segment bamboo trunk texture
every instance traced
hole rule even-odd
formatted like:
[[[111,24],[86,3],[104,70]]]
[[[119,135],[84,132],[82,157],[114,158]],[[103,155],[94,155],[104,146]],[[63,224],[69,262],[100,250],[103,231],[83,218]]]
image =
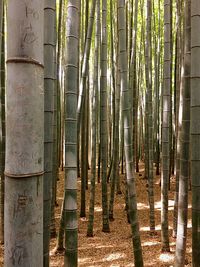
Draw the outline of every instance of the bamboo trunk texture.
[[[184,81],[183,86],[183,93],[181,98],[183,99],[182,116],[182,126],[180,136],[180,140],[181,144],[180,149],[180,169],[179,186],[178,209],[178,215],[177,236],[176,243],[175,266],[178,267],[184,267],[185,265],[186,242],[187,236],[187,230],[188,208],[188,183],[190,172],[190,81],[191,59],[191,12],[191,1],[187,0],[185,3],[185,29],[184,59],[183,77]]]
[[[170,126],[170,96],[171,88],[170,84],[171,78],[171,61],[170,38],[170,0],[164,0],[164,75],[163,95],[162,104],[163,104],[162,109],[162,156],[161,179],[161,227],[162,251],[170,251],[169,243],[168,220],[168,189],[170,173]]]
[[[199,177],[200,169],[200,153],[199,155],[200,147],[200,126],[199,122],[200,106],[200,67],[199,63],[200,57],[200,41],[198,32],[200,25],[200,2],[197,0],[192,0],[191,3],[191,110],[190,108],[191,116],[191,125],[190,129],[191,147],[191,167],[192,189],[192,251],[193,267],[198,267],[200,260],[200,234],[199,230],[200,226],[200,181]]]
[[[129,203],[129,211],[131,227],[132,232],[132,236],[135,264],[136,267],[143,267],[143,263],[142,250],[140,238],[138,218],[137,211],[137,206],[136,193],[135,182],[134,165],[132,149],[132,140],[131,136],[132,132],[131,119],[131,109],[130,105],[129,92],[127,72],[127,68],[128,64],[127,59],[126,40],[125,17],[125,0],[118,0],[117,10],[118,14],[118,27],[119,49],[120,70],[121,78],[121,86],[123,94],[123,104],[124,130],[124,146],[126,166],[127,183]]]
[[[97,21],[96,25],[95,40],[95,46],[94,67],[94,80],[92,96],[92,150],[91,171],[91,176],[90,195],[89,216],[87,231],[87,236],[93,236],[94,217],[95,195],[96,172],[96,151],[97,145],[96,147],[97,139],[97,116],[98,112],[97,111],[98,88],[99,74],[98,76],[99,70],[99,64],[100,32],[100,0],[97,0],[96,21]]]
[[[38,0],[34,1],[17,1],[11,0],[8,2],[7,25],[8,32],[7,41],[7,86],[6,143],[5,186],[5,266],[13,267],[36,266],[43,266],[43,186],[44,158],[44,86],[43,47],[43,22],[44,6],[43,1]]]
[[[49,267],[49,256],[50,234],[51,210],[52,187],[53,171],[53,115],[54,107],[55,73],[55,67],[54,62],[55,58],[55,26],[56,4],[55,0],[49,1],[45,0],[44,5],[44,134],[44,170],[45,172],[44,177],[43,190],[44,210],[43,223],[44,231],[43,235],[44,257],[44,267]]]
[[[146,63],[148,67],[147,74],[148,75],[147,80],[147,115],[148,117],[146,118],[148,121],[147,125],[148,129],[147,128],[148,134],[148,141],[147,139],[148,145],[148,194],[149,198],[150,214],[150,231],[155,231],[155,224],[154,203],[154,185],[153,160],[153,114],[152,93],[152,54],[151,39],[152,9],[152,4],[151,0],[147,0],[147,42],[146,40],[147,49],[146,47],[147,53],[147,63]]]
[[[4,175],[5,165],[5,29],[4,31],[5,25],[5,13],[3,3],[3,1],[1,1],[0,12],[0,19],[1,17],[0,24],[1,34],[2,32],[0,43],[0,93],[1,105],[0,109],[1,113],[1,118],[0,137],[1,135],[0,144],[0,150],[1,148],[0,157],[0,243],[4,243],[4,203],[5,179]]]
[[[88,27],[87,34],[84,51],[82,63],[81,78],[80,86],[79,91],[78,101],[77,114],[78,136],[79,136],[81,127],[81,118],[83,110],[85,97],[86,85],[88,73],[89,60],[90,52],[92,37],[93,28],[94,22],[94,17],[96,5],[96,0],[93,0],[90,14]]]
[[[59,78],[57,77],[56,72],[56,67],[59,62],[57,62],[55,51],[54,52],[54,63],[53,61],[54,67],[54,84],[53,89],[54,87],[53,94],[53,126],[52,124],[53,132],[53,155],[52,178],[51,207],[51,217],[50,232],[51,238],[56,237],[55,215],[55,209],[57,194],[57,182],[59,175],[59,143],[61,143],[61,148],[62,146],[62,140],[60,130],[59,130],[61,126],[60,107],[60,87],[56,85],[59,83],[55,80]],[[55,45],[57,35],[56,32],[56,16],[54,13],[54,16],[55,17],[51,18],[55,20],[50,23],[53,23],[55,28],[53,32],[54,32],[54,36],[55,40],[53,41]],[[61,138],[61,140],[58,139]],[[53,81],[52,84],[53,86]]]
[[[105,232],[110,232],[108,214],[108,208],[107,185],[107,177],[108,149],[108,145],[107,116],[107,109],[108,111],[107,104],[107,0],[102,0],[102,15],[101,46],[101,60],[100,65],[101,69],[100,86],[100,131],[101,153],[101,163],[102,193],[102,208],[103,224],[102,231]]]
[[[119,56],[117,56],[117,73],[116,82],[115,101],[115,112],[114,131],[114,135],[113,154],[113,167],[111,177],[110,199],[109,206],[109,218],[111,221],[114,220],[113,214],[114,204],[115,189],[117,184],[119,181],[119,127],[120,107],[120,80],[119,61]],[[116,191],[118,195],[120,192],[119,184],[117,189]]]
[[[65,72],[65,194],[64,203],[65,237],[65,248],[64,265],[65,267],[78,266],[78,230],[77,207],[77,109],[78,77],[79,47],[79,22],[80,24],[79,0],[69,0],[67,6],[67,17],[66,40],[66,56],[67,54]]]

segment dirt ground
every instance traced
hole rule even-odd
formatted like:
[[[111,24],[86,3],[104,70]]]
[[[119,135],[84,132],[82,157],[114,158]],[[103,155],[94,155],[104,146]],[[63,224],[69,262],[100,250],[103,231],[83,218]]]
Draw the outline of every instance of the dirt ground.
[[[94,223],[94,237],[86,238],[87,224],[87,218],[79,219],[79,227],[78,231],[79,235],[79,267],[130,267],[134,266],[134,259],[132,245],[131,232],[130,225],[127,223],[125,207],[124,191],[124,178],[122,174],[121,178],[122,190],[123,194],[115,196],[114,216],[115,220],[110,223],[110,233],[104,233],[101,231],[102,227],[101,220],[102,211],[101,206],[101,188],[100,184],[96,184],[95,220]],[[143,250],[144,266],[158,267],[173,266],[174,262],[175,241],[172,237],[174,192],[175,182],[173,178],[171,180],[171,189],[169,192],[169,213],[170,245],[171,253],[161,253],[161,242],[160,231],[161,227],[160,222],[160,214],[161,210],[160,195],[159,176],[155,176],[155,188],[154,186],[155,202],[156,236],[151,236],[149,232],[149,212],[146,186],[146,182],[143,178],[144,171],[142,165],[140,167],[140,175],[136,174],[137,197],[140,228],[142,246]],[[192,266],[191,263],[191,191],[189,194],[189,212],[188,233],[186,255],[186,262],[185,266]],[[63,174],[61,173],[59,182],[58,183],[58,195],[57,200],[59,205],[56,209],[56,225],[58,228],[63,194]],[[63,255],[57,255],[51,255],[51,260],[50,267],[62,267],[64,262]],[[3,266],[3,248],[1,245],[0,250],[0,266]],[[51,239],[51,254],[52,253],[56,243],[56,239]],[[80,178],[78,181],[78,198],[80,203]],[[89,190],[87,193],[87,207],[88,209],[89,197]]]

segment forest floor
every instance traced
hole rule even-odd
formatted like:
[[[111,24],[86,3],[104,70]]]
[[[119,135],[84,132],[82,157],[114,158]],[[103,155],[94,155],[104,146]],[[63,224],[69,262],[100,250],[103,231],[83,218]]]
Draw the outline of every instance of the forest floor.
[[[127,222],[127,218],[125,208],[125,200],[124,175],[121,175],[122,195],[115,195],[114,216],[115,220],[110,223],[110,233],[104,233],[101,231],[102,227],[101,190],[100,184],[96,184],[95,218],[94,223],[94,237],[86,237],[89,200],[89,189],[87,193],[87,217],[79,219],[78,231],[79,235],[79,267],[134,267],[134,260],[130,225]],[[161,230],[160,217],[161,210],[160,193],[160,176],[155,176],[154,181],[155,209],[156,231],[157,235],[153,236],[150,235],[149,226],[149,216],[148,197],[146,185],[146,181],[144,178],[144,174],[143,163],[140,166],[140,174],[136,174],[137,200],[141,239],[143,251],[144,266],[157,267],[174,266],[175,239],[172,236],[174,195],[175,181],[173,177],[171,179],[171,189],[169,192],[169,213],[170,253],[161,253],[161,238],[160,234]],[[192,266],[191,261],[191,192],[189,192],[189,210],[188,233],[186,253],[186,259],[185,266]],[[63,198],[63,192],[64,184],[63,173],[60,173],[60,179],[58,183],[58,196],[57,194],[58,207],[56,207],[56,226],[58,230],[59,225],[61,206]],[[56,239],[51,239],[51,267],[62,267],[64,262],[63,255],[53,253],[56,243]],[[0,247],[0,266],[3,266],[3,247]],[[78,199],[80,204],[80,178],[78,181]]]

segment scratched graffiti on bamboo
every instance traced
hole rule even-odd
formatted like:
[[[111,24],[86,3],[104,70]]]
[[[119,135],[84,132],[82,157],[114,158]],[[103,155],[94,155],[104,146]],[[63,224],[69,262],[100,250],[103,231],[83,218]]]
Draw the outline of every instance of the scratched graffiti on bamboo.
[[[22,42],[21,47],[24,49],[26,45],[29,45],[34,43],[38,38],[33,28],[32,23],[35,20],[39,20],[39,13],[35,10],[34,9],[29,7],[25,4],[25,19],[22,23],[21,26],[22,38]]]

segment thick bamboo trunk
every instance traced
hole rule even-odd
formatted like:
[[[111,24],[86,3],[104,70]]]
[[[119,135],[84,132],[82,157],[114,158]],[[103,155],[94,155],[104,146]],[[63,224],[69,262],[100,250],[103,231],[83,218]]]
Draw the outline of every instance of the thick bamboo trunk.
[[[5,265],[10,267],[39,266],[43,266],[43,192],[44,152],[43,148],[44,142],[44,89],[43,84],[44,80],[43,53],[43,16],[44,8],[43,1],[38,0],[25,2],[11,0],[8,4],[8,22],[7,27],[8,31],[7,44],[7,101],[6,132],[7,136],[6,141],[5,191]]]
[[[188,183],[190,172],[190,83],[191,55],[190,51],[191,47],[191,1],[187,0],[185,4],[185,35],[184,60],[183,77],[184,81],[182,99],[183,99],[182,114],[182,126],[180,136],[180,140],[181,144],[180,149],[180,173],[179,182],[178,221],[177,233],[176,248],[176,254],[175,267],[184,267],[185,265],[186,242],[187,234],[188,195]]]

